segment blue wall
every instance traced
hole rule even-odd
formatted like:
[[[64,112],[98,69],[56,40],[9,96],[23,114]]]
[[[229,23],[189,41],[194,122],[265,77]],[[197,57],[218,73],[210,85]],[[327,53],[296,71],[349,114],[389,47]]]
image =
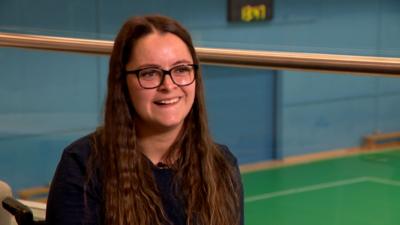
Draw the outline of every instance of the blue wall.
[[[280,156],[288,156],[333,149],[351,147],[360,145],[364,135],[376,132],[385,132],[398,131],[400,127],[400,120],[396,112],[400,109],[400,79],[386,78],[364,77],[298,72],[280,71],[278,83],[282,83],[278,119],[278,131],[277,150]],[[320,13],[318,19],[308,26],[310,32],[300,32],[300,38],[309,35],[308,40],[302,38],[302,43],[309,43],[312,48],[308,51],[327,52],[342,54],[354,54],[399,57],[400,53],[400,34],[400,2],[389,0],[379,1],[319,1]]]
[[[129,16],[150,13],[159,13],[171,16],[182,22],[192,33],[196,46],[266,50],[293,51],[390,56],[400,57],[400,3],[396,0],[303,0],[276,0],[273,21],[248,24],[231,24],[226,21],[226,1],[189,1],[131,0],[50,1],[2,0],[0,4],[0,31],[30,33],[88,38],[113,39],[122,22]],[[280,157],[355,146],[359,145],[363,135],[377,131],[386,132],[400,130],[400,120],[396,114],[399,110],[400,92],[400,80],[393,78],[364,77],[310,72],[280,71],[204,66],[204,72],[210,124],[216,141],[228,144],[241,163],[255,162]],[[0,179],[6,180],[16,189],[48,183],[65,145],[80,136],[93,130],[101,121],[101,111],[105,93],[108,57],[4,48],[0,49]]]

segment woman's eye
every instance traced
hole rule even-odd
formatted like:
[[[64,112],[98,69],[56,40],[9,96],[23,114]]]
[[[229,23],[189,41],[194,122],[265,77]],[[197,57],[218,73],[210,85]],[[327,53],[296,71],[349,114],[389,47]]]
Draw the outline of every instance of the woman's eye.
[[[157,77],[159,73],[159,71],[157,70],[143,70],[142,72],[141,70],[140,77],[148,79]]]
[[[181,66],[176,68],[173,70],[177,73],[185,73],[190,72],[190,67],[185,66]]]

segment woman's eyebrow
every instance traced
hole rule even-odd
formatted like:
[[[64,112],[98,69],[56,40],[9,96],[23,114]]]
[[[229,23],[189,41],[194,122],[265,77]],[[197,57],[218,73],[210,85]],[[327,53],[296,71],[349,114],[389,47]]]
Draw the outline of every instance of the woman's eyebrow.
[[[193,61],[189,60],[181,59],[183,60],[179,60],[172,64],[172,66],[176,66],[175,65],[186,63],[184,64],[191,64],[192,62]]]
[[[136,69],[151,68],[158,68],[165,69],[167,68],[163,68],[161,65],[152,63],[146,63],[144,64],[143,64],[137,67]],[[172,68],[174,66],[181,64],[192,64],[192,61],[190,60],[182,59],[177,61],[172,64],[171,64],[170,68]]]
[[[143,64],[137,67],[137,69],[150,68],[155,68],[153,67],[158,68],[163,68],[159,65],[157,64],[153,64],[149,63],[147,64]]]

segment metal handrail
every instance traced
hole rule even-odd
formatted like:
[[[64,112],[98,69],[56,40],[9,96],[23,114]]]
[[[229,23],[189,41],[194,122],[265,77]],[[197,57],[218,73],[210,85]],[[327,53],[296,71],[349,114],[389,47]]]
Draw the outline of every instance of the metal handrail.
[[[379,75],[400,76],[400,58],[360,56],[329,54],[316,54],[310,53],[288,52],[261,51],[228,49],[206,48],[197,47],[196,50],[201,62],[207,64],[246,67],[265,68],[285,70],[301,70],[325,72],[330,72],[373,75]],[[0,32],[0,46],[59,51],[105,55],[110,54],[112,50],[113,41],[70,38],[49,36],[7,33]]]

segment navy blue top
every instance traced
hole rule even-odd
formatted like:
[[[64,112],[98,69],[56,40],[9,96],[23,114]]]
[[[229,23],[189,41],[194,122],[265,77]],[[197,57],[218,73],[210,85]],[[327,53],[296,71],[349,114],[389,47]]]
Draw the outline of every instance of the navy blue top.
[[[53,178],[48,198],[46,214],[46,221],[48,225],[101,225],[103,220],[102,204],[103,200],[102,196],[101,183],[96,176],[90,185],[85,185],[86,181],[86,163],[89,157],[90,151],[90,136],[85,136],[68,146],[64,151]],[[186,217],[183,204],[174,195],[172,182],[174,173],[171,169],[154,165],[152,168],[154,177],[159,189],[160,195],[164,208],[169,220],[175,225],[186,225]],[[237,168],[237,180],[241,180],[236,158],[231,154],[226,146],[221,146],[221,149]],[[243,191],[241,191],[241,220],[240,224],[243,225]]]

